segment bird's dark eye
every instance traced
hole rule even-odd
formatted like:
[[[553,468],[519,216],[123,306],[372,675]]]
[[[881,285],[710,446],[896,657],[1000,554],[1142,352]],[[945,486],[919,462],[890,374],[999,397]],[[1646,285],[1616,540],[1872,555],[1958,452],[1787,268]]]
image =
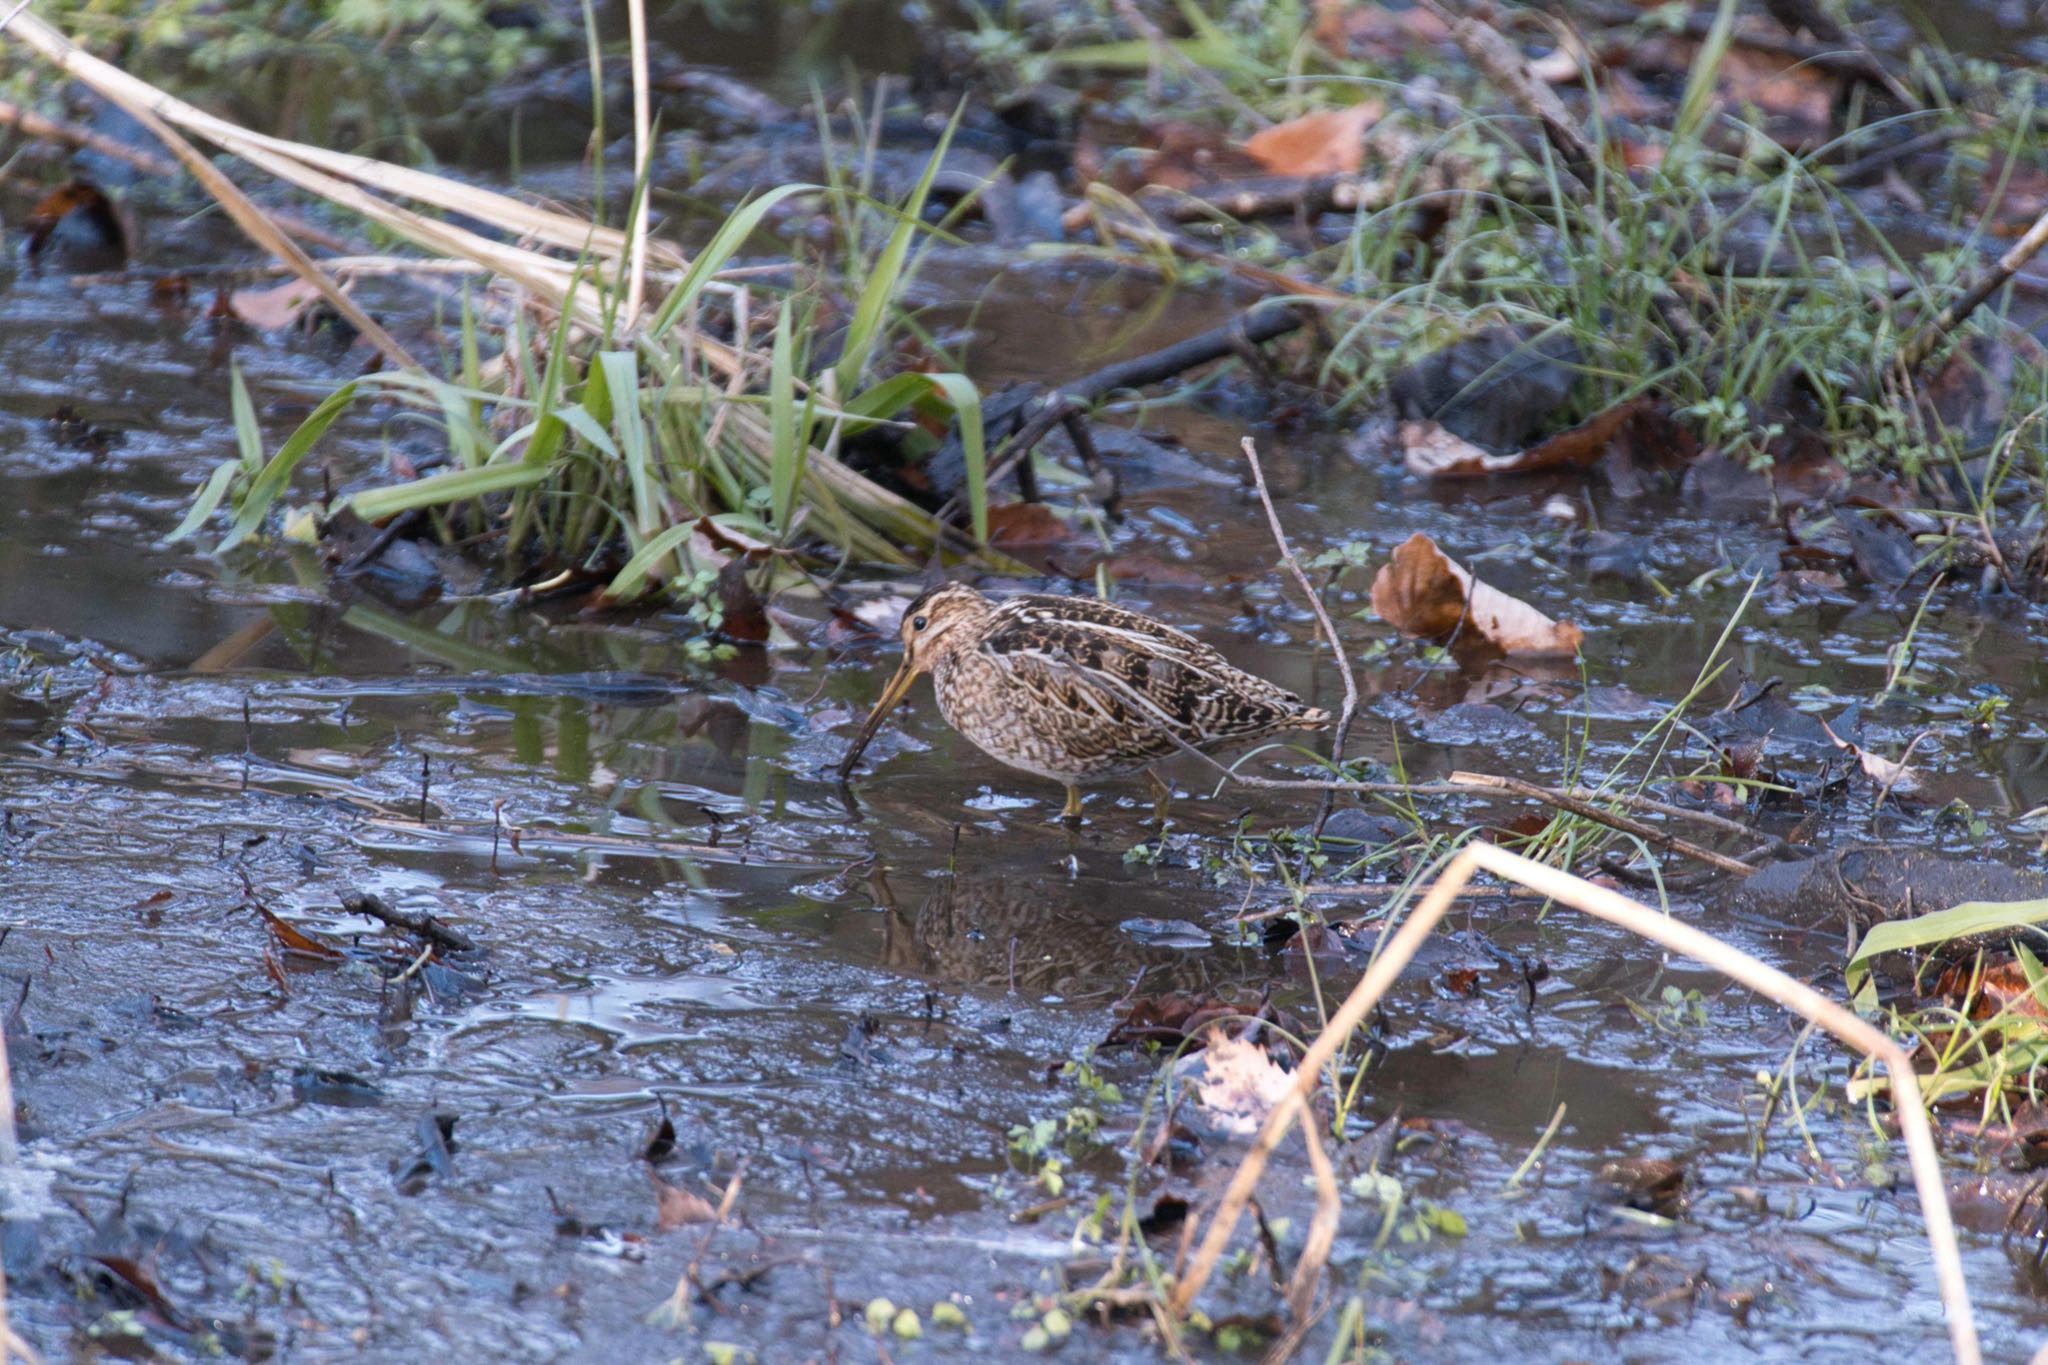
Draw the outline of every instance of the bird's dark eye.
[[[914,618],[912,623],[913,629],[921,631],[927,627],[928,623],[928,618],[922,614]]]

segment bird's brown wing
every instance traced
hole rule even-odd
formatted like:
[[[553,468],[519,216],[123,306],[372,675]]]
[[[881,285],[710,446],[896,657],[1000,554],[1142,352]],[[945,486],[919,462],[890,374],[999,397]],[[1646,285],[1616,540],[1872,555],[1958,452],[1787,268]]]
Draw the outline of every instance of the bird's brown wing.
[[[1004,604],[998,624],[986,634],[979,648],[1050,715],[1066,717],[1073,741],[1105,731],[1090,747],[1116,748],[1124,761],[1147,761],[1176,752],[1182,743],[1198,748],[1235,739],[1248,739],[1327,719],[1289,692],[1230,665],[1216,650],[1184,633],[1128,611],[1089,599],[1020,598]]]

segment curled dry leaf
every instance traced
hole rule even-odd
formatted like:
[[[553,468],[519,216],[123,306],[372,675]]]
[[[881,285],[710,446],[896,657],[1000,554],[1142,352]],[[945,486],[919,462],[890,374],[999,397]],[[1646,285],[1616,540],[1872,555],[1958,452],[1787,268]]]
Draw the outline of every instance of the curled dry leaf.
[[[1895,762],[1874,754],[1854,743],[1839,736],[1824,720],[1821,727],[1833,743],[1854,758],[1863,772],[1881,789],[1897,795],[1913,794],[1922,784],[1921,780],[1903,761]],[[1911,748],[1910,744],[1906,757],[1910,758]]]
[[[1560,622],[1477,579],[1441,551],[1429,536],[1417,532],[1399,547],[1374,578],[1371,595],[1374,612],[1405,634],[1474,649],[1485,647],[1506,655],[1569,655],[1577,653],[1585,633],[1573,623]]]
[[[1419,476],[1448,479],[1473,479],[1505,474],[1530,473],[1565,466],[1589,467],[1603,457],[1626,423],[1648,408],[1647,400],[1637,399],[1612,406],[1581,424],[1519,451],[1498,455],[1462,438],[1432,420],[1403,422],[1398,431],[1406,468]]]
[[[1200,1072],[1194,1079],[1196,1098],[1209,1120],[1218,1127],[1242,1137],[1254,1134],[1293,1086],[1294,1076],[1274,1063],[1263,1045],[1227,1035],[1219,1025],[1210,1027],[1207,1044],[1199,1058]]]
[[[1339,109],[1318,111],[1264,129],[1243,142],[1243,150],[1274,175],[1292,176],[1357,175],[1363,167],[1364,133],[1384,114],[1384,104],[1374,98]]]

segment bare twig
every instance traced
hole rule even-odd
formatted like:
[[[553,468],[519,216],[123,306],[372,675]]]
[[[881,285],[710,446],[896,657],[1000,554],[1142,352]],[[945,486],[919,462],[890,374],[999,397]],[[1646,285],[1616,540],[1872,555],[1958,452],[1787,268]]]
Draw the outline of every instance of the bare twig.
[[[444,925],[434,915],[409,913],[395,909],[374,893],[355,892],[342,897],[342,908],[349,913],[365,915],[407,932],[437,947],[454,952],[476,951],[477,944],[465,935]]]
[[[1281,558],[1308,601],[1339,670],[1344,688],[1344,698],[1331,741],[1331,763],[1341,768],[1359,696],[1356,678],[1347,652],[1323,602],[1297,561],[1273,504],[1254,440],[1246,435],[1241,444],[1253,476],[1255,487]],[[1318,839],[1334,807],[1336,792],[1324,791],[1310,837]]]
[[[1619,894],[1486,843],[1472,843],[1455,855],[1299,1062],[1294,1085],[1274,1108],[1232,1179],[1188,1269],[1176,1285],[1169,1307],[1184,1317],[1210,1277],[1275,1149],[1304,1109],[1323,1072],[1384,995],[1473,875],[1482,870],[1521,884],[1698,961],[1822,1027],[1886,1067],[1921,1206],[1956,1362],[1979,1365],[1981,1352],[1933,1135],[1911,1058],[1892,1039],[1839,1004],[1737,948]]]
[[[29,138],[57,143],[119,160],[146,174],[166,177],[178,173],[176,163],[141,149],[135,148],[93,130],[70,123],[50,119],[5,101],[0,101],[0,127],[13,127]]]

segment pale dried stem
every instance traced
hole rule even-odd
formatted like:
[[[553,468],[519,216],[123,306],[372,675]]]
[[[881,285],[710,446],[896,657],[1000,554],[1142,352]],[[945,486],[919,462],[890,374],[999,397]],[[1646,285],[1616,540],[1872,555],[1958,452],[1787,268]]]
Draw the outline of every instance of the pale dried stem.
[[[1305,596],[1323,634],[1343,682],[1344,698],[1332,739],[1331,762],[1341,767],[1359,696],[1356,677],[1347,652],[1321,598],[1301,568],[1274,507],[1255,442],[1249,435],[1241,443],[1253,476],[1255,487],[1281,558]],[[1311,836],[1318,839],[1334,805],[1336,792],[1324,791]]]
[[[1170,1310],[1184,1317],[1206,1285],[1274,1151],[1303,1112],[1322,1073],[1379,1002],[1476,871],[1483,870],[1536,891],[1698,961],[1823,1028],[1883,1065],[1890,1077],[1893,1100],[1919,1199],[1955,1358],[1959,1365],[1980,1365],[1981,1352],[1936,1147],[1917,1076],[1905,1051],[1889,1037],[1838,1003],[1742,951],[1640,903],[1569,874],[1483,842],[1468,845],[1453,857],[1300,1061],[1293,1086],[1272,1111],[1234,1175],[1188,1269],[1174,1288]]]
[[[628,0],[635,147],[633,209],[627,231],[629,278],[623,325],[629,333],[635,328],[644,302],[647,261],[647,228],[651,186],[648,179],[652,153],[650,105],[650,82],[644,0]]]

